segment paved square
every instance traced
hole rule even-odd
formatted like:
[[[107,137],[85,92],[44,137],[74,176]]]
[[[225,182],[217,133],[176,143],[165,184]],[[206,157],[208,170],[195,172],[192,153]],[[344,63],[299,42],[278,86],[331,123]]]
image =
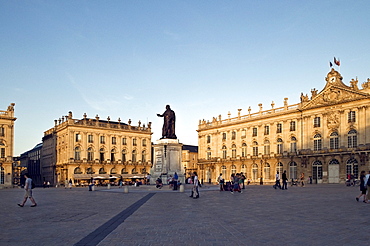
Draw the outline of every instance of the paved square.
[[[359,187],[347,187],[342,184],[322,184],[303,187],[291,187],[286,191],[273,189],[271,185],[259,186],[260,185],[247,186],[242,194],[218,191],[216,186],[207,186],[200,189],[201,199],[189,199],[189,189],[184,193],[169,190],[166,186],[160,191],[151,186],[132,187],[126,195],[122,189],[114,188],[107,190],[100,188],[90,193],[87,188],[64,189],[60,188],[36,188],[33,195],[39,205],[31,209],[29,200],[23,209],[16,205],[22,200],[24,192],[22,189],[0,189],[0,245],[144,245],[318,245],[367,245],[370,240],[366,233],[370,227],[369,217],[370,205],[355,200],[355,196],[360,194]],[[104,231],[107,235],[101,238],[99,233]]]

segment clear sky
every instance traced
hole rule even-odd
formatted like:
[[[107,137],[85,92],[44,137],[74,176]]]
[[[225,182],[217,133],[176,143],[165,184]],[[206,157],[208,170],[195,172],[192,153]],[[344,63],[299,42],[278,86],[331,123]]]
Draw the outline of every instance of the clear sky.
[[[341,62],[340,71],[346,84],[358,75],[359,85],[370,76],[370,1],[327,0],[311,1],[266,1],[168,0],[68,1],[44,0],[16,1],[0,0],[0,109],[5,110],[10,103],[15,102],[15,156],[32,148],[42,140],[43,132],[53,127],[55,120],[72,110],[74,118],[81,118],[85,112],[91,118],[97,114],[103,119],[109,117],[116,122],[119,116],[124,123],[132,119],[132,124],[152,122],[153,142],[160,138],[163,119],[155,115],[164,112],[166,103],[177,113],[176,133],[181,143],[197,145],[197,127],[200,119],[210,120],[220,114],[224,120],[230,110],[231,117],[237,116],[237,108],[243,109],[242,115],[247,114],[249,105],[255,113],[258,109],[258,104],[263,103],[263,109],[270,109],[273,100],[278,108],[282,106],[284,97],[289,97],[289,104],[298,103],[301,92],[310,94],[311,88],[323,89],[330,61],[339,56]]]

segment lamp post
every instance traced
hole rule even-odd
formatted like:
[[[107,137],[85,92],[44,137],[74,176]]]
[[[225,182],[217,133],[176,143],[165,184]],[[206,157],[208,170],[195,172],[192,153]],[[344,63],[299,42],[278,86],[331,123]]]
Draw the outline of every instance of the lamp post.
[[[260,163],[261,161],[261,170],[260,181],[260,185],[263,185],[263,176],[262,178],[263,170],[262,172],[263,168],[263,160],[261,159]]]

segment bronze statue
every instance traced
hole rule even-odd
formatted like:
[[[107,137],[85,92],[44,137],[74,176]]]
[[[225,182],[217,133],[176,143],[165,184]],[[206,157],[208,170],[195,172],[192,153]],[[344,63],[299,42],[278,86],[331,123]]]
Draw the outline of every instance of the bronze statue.
[[[162,114],[157,114],[158,117],[164,117],[164,122],[162,130],[162,138],[160,139],[166,139],[164,138],[171,139],[177,139],[176,135],[175,134],[175,113],[172,109],[171,111],[170,105],[166,105],[166,111],[161,115]]]

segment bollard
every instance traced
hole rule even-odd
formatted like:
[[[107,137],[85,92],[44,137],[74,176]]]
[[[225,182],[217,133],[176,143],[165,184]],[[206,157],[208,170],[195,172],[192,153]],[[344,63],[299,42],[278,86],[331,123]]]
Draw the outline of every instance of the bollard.
[[[125,193],[129,193],[129,191],[128,186],[124,186],[123,191]]]
[[[180,186],[180,192],[184,192],[185,191],[185,187],[182,183]]]
[[[111,184],[108,184],[107,187],[107,189],[110,189],[111,188]]]

